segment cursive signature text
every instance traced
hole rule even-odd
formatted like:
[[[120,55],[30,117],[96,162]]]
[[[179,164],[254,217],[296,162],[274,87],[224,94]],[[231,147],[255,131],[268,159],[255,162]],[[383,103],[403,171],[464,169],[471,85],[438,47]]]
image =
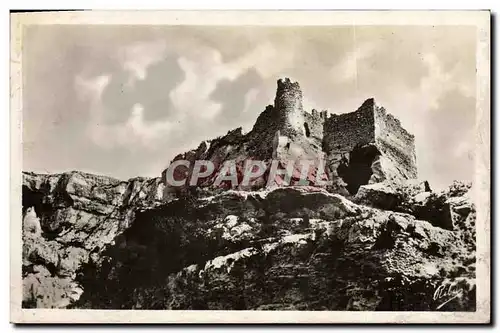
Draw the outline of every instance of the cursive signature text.
[[[442,302],[436,307],[436,311],[440,309],[451,301],[464,295],[465,291],[463,287],[456,284],[444,284],[444,283],[439,286],[436,289],[433,296],[433,300]]]

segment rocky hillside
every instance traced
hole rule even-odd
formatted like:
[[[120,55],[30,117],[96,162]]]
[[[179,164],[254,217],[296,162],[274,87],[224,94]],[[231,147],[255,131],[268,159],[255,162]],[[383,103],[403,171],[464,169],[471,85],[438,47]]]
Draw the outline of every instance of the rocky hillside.
[[[22,201],[23,209],[23,256],[24,306],[49,307],[65,307],[78,298],[83,291],[76,281],[77,273],[93,254],[98,253],[105,247],[112,243],[115,237],[131,226],[138,211],[146,207],[150,208],[160,204],[163,187],[159,179],[134,178],[126,182],[107,177],[78,172],[47,175],[23,173]]]
[[[356,195],[348,198],[313,187],[288,187],[257,191],[227,191],[213,195],[207,192],[182,196],[168,202],[161,202],[162,185],[159,179],[138,178],[124,181],[77,172],[55,175],[23,174],[23,261],[23,307],[126,309],[216,309],[375,310],[448,310],[475,311],[475,209],[471,199],[472,190],[469,185],[456,183],[444,192],[434,193],[426,182],[410,181],[398,185],[388,182],[361,186]],[[460,290],[460,295],[449,301],[443,290]]]
[[[296,186],[302,174],[298,169],[293,169],[291,186],[277,182],[269,186],[268,180],[276,181],[274,173],[263,173],[244,186],[216,187],[210,177],[180,186],[168,183],[170,169],[164,170],[160,179],[135,178],[125,181],[78,172],[49,175],[23,173],[23,307],[53,308],[144,309],[222,309],[377,310],[440,310],[475,311],[475,209],[470,185],[455,183],[443,192],[435,193],[427,182],[417,181],[414,136],[372,99],[368,99],[354,112],[339,115],[303,110],[302,93],[298,82],[278,80],[275,101],[261,113],[251,131],[244,135],[240,127],[223,136],[200,144],[198,148],[179,155],[172,160],[190,161],[176,176],[192,176],[196,160],[209,161],[217,173],[230,160],[240,177],[245,161],[256,160],[264,163],[308,160],[326,162],[326,169],[315,165],[306,171],[308,186]],[[319,178],[331,180],[331,185],[322,186],[313,181]]]

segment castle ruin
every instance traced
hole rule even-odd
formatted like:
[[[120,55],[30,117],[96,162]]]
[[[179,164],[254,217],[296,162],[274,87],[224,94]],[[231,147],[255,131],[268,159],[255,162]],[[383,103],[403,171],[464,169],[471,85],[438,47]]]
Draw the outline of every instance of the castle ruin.
[[[243,134],[240,127],[224,136],[211,140],[209,144],[202,142],[198,148],[177,156],[173,159],[202,160],[211,160],[218,168],[224,160],[233,160],[241,162],[250,159],[268,161],[273,160],[299,160],[308,159],[325,161],[328,178],[334,183],[328,189],[333,192],[349,195],[355,194],[361,185],[389,180],[397,182],[417,177],[414,136],[406,131],[397,119],[388,113],[371,98],[365,101],[356,111],[342,114],[328,114],[327,110],[306,112],[303,108],[302,99],[302,91],[298,82],[285,78],[277,81],[277,89],[274,105],[269,105],[259,116],[250,132]],[[264,187],[265,179],[258,179],[252,184],[253,188]],[[167,186],[166,193],[170,192]]]

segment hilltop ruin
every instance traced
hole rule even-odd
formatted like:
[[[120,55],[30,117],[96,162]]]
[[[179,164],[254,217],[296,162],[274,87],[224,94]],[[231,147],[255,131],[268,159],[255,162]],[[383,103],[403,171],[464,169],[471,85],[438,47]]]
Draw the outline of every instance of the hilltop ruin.
[[[181,159],[190,161],[201,160],[210,160],[218,169],[226,160],[235,160],[237,164],[250,159],[265,161],[314,160],[324,161],[326,168],[326,177],[333,182],[327,190],[349,196],[355,194],[361,185],[389,180],[397,182],[417,178],[417,174],[414,136],[404,129],[398,119],[387,113],[383,107],[378,105],[373,98],[367,99],[355,112],[340,114],[329,114],[326,110],[319,112],[315,110],[308,112],[304,110],[302,100],[302,91],[298,82],[285,78],[277,81],[277,88],[274,105],[268,105],[258,117],[251,131],[243,135],[241,127],[231,131],[226,135],[207,142],[203,142],[195,149],[175,157],[173,161]],[[252,182],[250,188],[256,189],[265,187],[267,174]],[[172,193],[173,189],[166,185],[164,194]],[[197,185],[209,184],[209,179],[206,179]],[[192,171],[192,167],[185,171],[189,175]],[[316,176],[313,171],[311,176]]]

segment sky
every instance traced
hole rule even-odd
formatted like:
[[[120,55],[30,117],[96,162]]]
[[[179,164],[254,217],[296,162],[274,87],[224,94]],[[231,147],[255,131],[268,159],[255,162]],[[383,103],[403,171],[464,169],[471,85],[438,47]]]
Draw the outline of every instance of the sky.
[[[34,25],[26,28],[23,37],[23,170],[50,173],[78,170],[125,179],[138,176],[158,177],[175,155],[197,147],[201,141],[222,135],[239,126],[249,132],[260,112],[273,102],[278,78],[288,77],[301,83],[306,110],[317,109],[339,114],[354,111],[368,98],[372,97],[400,120],[404,128],[415,135],[419,178],[430,182],[431,187],[441,188],[456,180],[472,181],[474,164],[476,89],[476,32],[473,26],[326,26],[306,27],[128,26]]]

